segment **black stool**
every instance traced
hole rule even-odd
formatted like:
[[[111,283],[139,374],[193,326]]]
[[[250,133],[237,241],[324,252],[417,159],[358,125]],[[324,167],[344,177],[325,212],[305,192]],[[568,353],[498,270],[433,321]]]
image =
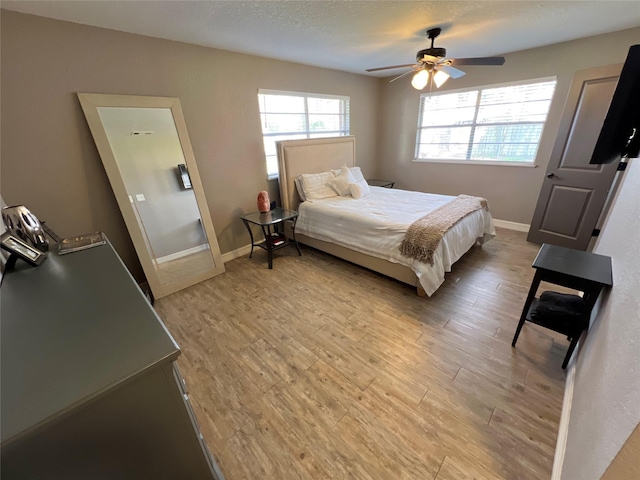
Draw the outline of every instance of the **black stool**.
[[[587,329],[591,312],[602,289],[612,285],[612,276],[611,261],[609,257],[548,244],[543,244],[532,266],[536,271],[524,305],[516,333],[512,345],[514,347],[525,320],[530,321],[568,336],[571,342],[569,350],[563,364],[565,369],[569,359],[583,330]],[[583,315],[586,326],[579,328],[582,324],[578,321],[573,324],[565,324],[565,322],[551,321],[550,316],[541,315],[542,318],[535,320],[530,317],[537,305],[535,295],[539,286],[542,281],[551,283],[584,292],[583,298],[586,306]]]

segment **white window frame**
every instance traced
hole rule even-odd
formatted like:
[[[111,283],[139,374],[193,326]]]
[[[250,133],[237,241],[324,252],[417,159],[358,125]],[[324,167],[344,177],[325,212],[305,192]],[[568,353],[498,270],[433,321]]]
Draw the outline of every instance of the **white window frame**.
[[[536,159],[540,144],[544,135],[544,131],[555,93],[555,89],[557,86],[557,76],[540,78],[471,87],[467,88],[424,93],[420,95],[420,99],[415,148],[414,162],[425,163],[440,163],[474,165],[492,165],[536,168]],[[421,134],[423,130],[430,127],[422,127],[424,98],[428,97],[474,91],[478,92],[473,122],[466,125],[471,127],[473,131],[477,126],[500,125],[514,125],[519,122],[491,123],[477,124],[476,120],[483,90],[512,86],[529,85],[540,83],[552,82],[556,82],[547,115],[544,122],[525,122],[528,123],[542,123],[542,132],[532,161],[481,160],[465,159],[427,158],[419,158],[419,153]],[[473,133],[470,137],[470,142],[473,138]]]
[[[263,129],[263,140],[267,137],[277,137],[285,135],[306,135],[306,138],[323,137],[333,134],[336,136],[346,136],[350,135],[350,97],[348,96],[321,94],[263,89],[258,89],[258,95],[272,95],[293,96],[304,97],[304,103],[305,111],[304,111],[306,130],[294,132],[287,132],[265,133]],[[309,117],[308,98],[329,99],[336,99],[344,102],[344,123],[341,129],[333,131],[314,132],[309,130]],[[267,174],[269,180],[278,178],[278,172],[270,173],[267,165]],[[259,114],[262,120],[262,115],[266,113],[261,110],[262,107],[259,101]],[[265,162],[267,162],[266,150],[264,153]],[[263,142],[263,150],[264,148],[264,140]]]

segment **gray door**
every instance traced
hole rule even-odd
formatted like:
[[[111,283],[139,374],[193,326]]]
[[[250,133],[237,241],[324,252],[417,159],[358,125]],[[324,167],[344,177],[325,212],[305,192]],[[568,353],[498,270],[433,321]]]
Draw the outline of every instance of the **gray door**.
[[[618,162],[605,165],[590,165],[590,160],[616,86],[621,69],[621,64],[579,71],[575,75],[572,82],[555,143],[533,217],[527,240],[534,243],[548,243],[581,250],[586,249],[614,178]]]

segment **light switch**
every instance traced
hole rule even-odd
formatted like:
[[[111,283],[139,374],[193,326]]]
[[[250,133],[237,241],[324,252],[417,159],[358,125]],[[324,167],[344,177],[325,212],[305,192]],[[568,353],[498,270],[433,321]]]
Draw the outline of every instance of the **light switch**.
[[[136,194],[136,200],[141,202],[146,200],[145,199],[145,198],[143,194]]]
[[[127,196],[129,197],[130,203],[133,203],[134,201],[132,196],[131,195]]]

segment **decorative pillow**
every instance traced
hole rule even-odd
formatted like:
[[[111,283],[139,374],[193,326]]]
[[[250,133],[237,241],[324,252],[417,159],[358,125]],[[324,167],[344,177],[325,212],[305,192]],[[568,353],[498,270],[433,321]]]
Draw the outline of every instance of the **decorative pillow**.
[[[361,170],[360,167],[350,167],[349,170],[350,172],[353,176],[355,180],[355,183],[361,182],[361,181],[366,183],[366,180],[365,180]]]
[[[303,192],[306,201],[313,202],[325,198],[329,198],[339,196],[333,187],[328,183],[335,175],[330,171],[314,174],[304,174],[299,177]]]
[[[358,199],[368,195],[371,193],[369,186],[366,181],[362,180],[354,183],[349,184],[350,193],[354,199]]]
[[[306,198],[303,190],[300,176],[294,180],[296,188],[297,191],[301,201],[303,202],[306,201]]]
[[[345,163],[340,169],[336,169],[331,171],[335,176],[339,175],[341,171],[345,168],[349,168],[348,169],[353,176],[354,178],[356,183],[360,181],[364,181],[365,180],[360,167],[348,167]]]
[[[329,181],[329,183],[336,191],[340,196],[349,196],[351,195],[349,187],[349,183],[354,183],[356,180],[345,165],[336,176]]]

